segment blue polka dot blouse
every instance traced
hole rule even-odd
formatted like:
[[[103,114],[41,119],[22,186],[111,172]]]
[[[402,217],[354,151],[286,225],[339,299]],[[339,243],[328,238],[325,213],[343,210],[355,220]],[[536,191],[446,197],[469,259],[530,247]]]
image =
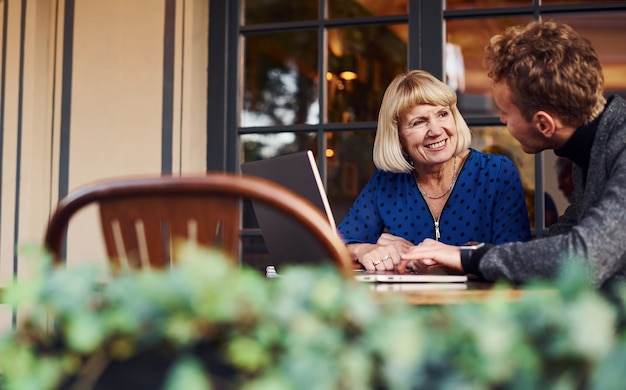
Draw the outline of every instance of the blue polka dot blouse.
[[[470,241],[498,244],[506,242],[527,241],[531,238],[529,221],[521,182],[515,165],[506,157],[483,153],[472,149],[459,173],[456,183],[444,207],[439,221],[440,241],[451,245],[462,245]],[[375,243],[381,234],[385,232],[404,238],[416,244],[427,238],[435,238],[435,221],[422,195],[418,190],[412,173],[395,173],[378,170],[372,176],[337,229],[345,243]]]

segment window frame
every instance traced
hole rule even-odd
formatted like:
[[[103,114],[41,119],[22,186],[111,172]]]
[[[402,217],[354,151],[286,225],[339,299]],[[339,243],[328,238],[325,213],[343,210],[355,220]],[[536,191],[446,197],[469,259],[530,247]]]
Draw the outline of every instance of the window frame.
[[[444,0],[409,0],[408,15],[340,19],[325,19],[321,16],[317,20],[247,26],[240,26],[241,1],[211,1],[209,8],[209,30],[207,110],[207,171],[239,172],[241,154],[239,138],[243,134],[286,132],[312,132],[317,134],[317,155],[322,155],[325,148],[325,133],[356,130],[375,131],[376,122],[336,123],[324,123],[323,119],[314,125],[302,125],[255,127],[239,127],[239,116],[241,108],[237,100],[237,90],[239,86],[238,62],[242,55],[241,38],[249,33],[284,31],[303,28],[316,28],[318,32],[318,69],[325,70],[326,28],[386,23],[408,23],[407,63],[409,69],[425,69],[441,79],[443,75],[443,49],[445,42],[445,22],[452,20],[509,16],[532,16],[535,21],[543,16],[570,13],[592,13],[612,11],[626,11],[626,2],[541,5],[541,0],[533,0],[530,6],[458,10],[444,10]],[[535,196],[535,228],[532,233],[534,237],[546,235],[548,230],[544,228],[545,205],[543,196]],[[535,154],[535,194],[544,194],[544,168],[542,153]],[[498,116],[466,116],[469,127],[490,126],[502,126]],[[326,0],[319,0],[319,16],[325,14]],[[319,88],[318,101],[323,104],[326,92],[325,88]],[[325,159],[318,159],[319,171],[325,173]],[[318,83],[325,86],[325,72],[320,70]],[[325,184],[327,179],[324,174],[322,178]],[[320,113],[324,112],[320,106]]]

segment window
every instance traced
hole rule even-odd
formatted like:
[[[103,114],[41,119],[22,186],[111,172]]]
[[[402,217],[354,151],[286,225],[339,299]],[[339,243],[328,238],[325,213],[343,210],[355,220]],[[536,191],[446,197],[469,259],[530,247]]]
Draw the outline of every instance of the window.
[[[242,1],[240,36],[242,58],[238,80],[238,130],[243,162],[309,149],[314,152],[325,182],[330,202],[337,222],[341,220],[374,170],[372,150],[378,112],[384,90],[395,75],[408,70],[408,0],[399,0],[388,2],[331,0],[325,3],[284,0]],[[260,238],[252,229],[257,226],[253,214],[247,207],[244,220],[244,232],[250,233],[244,240],[244,262],[254,263],[253,253],[264,253]]]
[[[242,0],[238,2],[210,2],[208,169],[237,170],[240,163],[310,148],[316,156],[337,222],[341,220],[374,169],[371,156],[378,112],[385,88],[395,75],[408,69],[424,69],[446,80],[459,94],[459,106],[475,135],[473,147],[482,149],[495,143],[512,151],[528,188],[539,193],[546,190],[558,200],[561,213],[563,208],[555,178],[553,152],[548,152],[535,156],[525,155],[500,123],[482,63],[483,48],[491,36],[509,26],[541,18],[550,18],[569,23],[593,41],[605,68],[607,92],[624,94],[626,90],[626,48],[613,43],[626,40],[626,3],[610,1],[520,0],[499,1],[481,0],[314,0]],[[253,213],[247,210],[244,223],[244,261],[254,263],[254,256],[265,256]],[[543,234],[544,196],[534,198],[537,224],[534,233],[537,237]]]
[[[585,2],[581,1],[547,0],[540,1],[526,0],[496,2],[485,0],[448,0],[443,15],[446,25],[446,74],[450,85],[458,85],[459,108],[474,131],[474,147],[480,150],[497,145],[500,149],[510,153],[518,166],[527,194],[527,200],[534,236],[540,236],[546,233],[545,226],[555,219],[550,212],[556,207],[556,214],[560,215],[569,203],[559,189],[556,177],[556,157],[551,150],[534,156],[525,154],[496,118],[498,114],[491,95],[489,80],[481,64],[485,43],[495,34],[512,25],[523,24],[538,18],[549,19],[568,24],[592,41],[602,63],[605,77],[606,94],[626,94],[626,49],[621,45],[613,44],[626,39],[626,7],[624,2],[607,1]],[[535,196],[543,192],[544,196]]]

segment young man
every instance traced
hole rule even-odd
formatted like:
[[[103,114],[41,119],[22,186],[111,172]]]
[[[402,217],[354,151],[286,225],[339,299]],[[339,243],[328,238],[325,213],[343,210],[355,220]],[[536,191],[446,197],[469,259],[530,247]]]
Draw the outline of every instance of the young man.
[[[558,156],[569,158],[574,162],[573,177],[575,188],[571,204],[556,224],[551,226],[548,237],[525,242],[467,247],[450,246],[431,240],[425,240],[405,253],[398,268],[401,272],[410,261],[426,264],[437,263],[490,280],[505,279],[516,282],[555,277],[562,265],[573,259],[582,259],[589,263],[593,284],[602,288],[607,282],[626,278],[626,102],[620,96],[612,96],[607,100],[603,95],[603,75],[599,60],[589,41],[579,35],[570,26],[549,22],[533,22],[526,26],[510,28],[500,35],[494,36],[486,48],[485,64],[492,82],[494,99],[500,111],[500,119],[528,154],[552,148]]]

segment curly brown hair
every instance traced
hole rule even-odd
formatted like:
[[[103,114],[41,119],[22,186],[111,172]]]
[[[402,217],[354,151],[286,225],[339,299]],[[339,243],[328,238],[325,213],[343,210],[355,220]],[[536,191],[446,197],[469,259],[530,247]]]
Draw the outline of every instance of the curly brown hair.
[[[558,116],[566,125],[577,127],[592,120],[600,114],[606,102],[603,95],[604,79],[600,62],[589,40],[581,36],[570,26],[549,21],[534,21],[525,26],[514,26],[491,38],[489,45],[485,49],[484,64],[488,71],[488,76],[495,82],[505,81],[512,93],[512,101],[520,110],[525,119],[530,121],[536,111],[543,110]]]

